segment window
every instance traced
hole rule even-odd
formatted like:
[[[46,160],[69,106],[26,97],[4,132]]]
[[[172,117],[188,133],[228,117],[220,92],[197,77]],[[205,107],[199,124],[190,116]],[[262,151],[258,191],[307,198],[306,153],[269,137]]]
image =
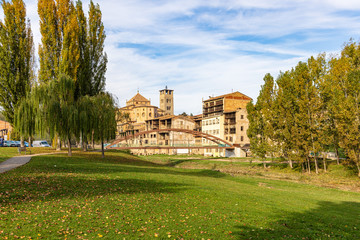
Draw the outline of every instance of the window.
[[[145,113],[142,113],[142,117],[145,117]]]
[[[242,135],[241,137],[241,141],[244,141],[244,137]]]
[[[244,115],[241,115],[241,119],[244,119]]]
[[[153,114],[149,113],[149,117],[153,116],[151,115]]]
[[[213,124],[215,124],[215,118],[213,121]]]
[[[167,110],[171,110],[171,106],[170,108],[168,105]]]
[[[229,140],[231,143],[233,141],[233,137],[230,137]]]
[[[243,126],[239,127],[241,128],[241,131],[243,131]]]

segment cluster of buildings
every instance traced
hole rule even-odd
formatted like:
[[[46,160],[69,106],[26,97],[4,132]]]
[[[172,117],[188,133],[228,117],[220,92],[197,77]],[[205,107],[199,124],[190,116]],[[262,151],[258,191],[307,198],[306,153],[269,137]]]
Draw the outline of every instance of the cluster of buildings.
[[[250,142],[246,134],[249,124],[247,117],[246,105],[253,99],[239,92],[234,92],[216,97],[212,97],[202,102],[202,114],[194,116],[174,115],[174,91],[167,88],[160,90],[160,107],[153,106],[150,101],[143,96],[139,92],[132,98],[126,102],[126,106],[119,109],[122,117],[118,121],[118,135],[122,137],[134,135],[143,132],[150,132],[133,139],[122,142],[119,146],[164,146],[177,147],[196,146],[209,147],[209,148],[187,149],[186,148],[174,150],[170,153],[190,153],[217,156],[226,156],[226,149],[221,149],[211,148],[219,144],[196,134],[192,134],[187,131],[183,132],[169,131],[166,129],[181,129],[195,131],[205,133],[216,137],[225,140],[238,148],[240,152],[235,155],[240,156],[246,156],[246,152],[249,148]],[[169,150],[166,151],[137,149],[132,151],[136,154],[145,154],[164,153],[169,154]]]
[[[5,140],[10,140],[11,138],[12,127],[11,126],[9,122],[4,121],[0,120],[0,138],[4,139]]]

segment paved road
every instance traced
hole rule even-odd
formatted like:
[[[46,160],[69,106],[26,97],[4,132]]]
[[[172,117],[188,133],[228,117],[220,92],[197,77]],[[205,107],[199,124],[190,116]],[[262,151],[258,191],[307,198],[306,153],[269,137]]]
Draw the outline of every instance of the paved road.
[[[31,160],[31,156],[17,156],[19,157],[14,157],[7,160],[1,163],[0,164],[0,173],[3,173],[18,167],[23,165],[27,163]]]

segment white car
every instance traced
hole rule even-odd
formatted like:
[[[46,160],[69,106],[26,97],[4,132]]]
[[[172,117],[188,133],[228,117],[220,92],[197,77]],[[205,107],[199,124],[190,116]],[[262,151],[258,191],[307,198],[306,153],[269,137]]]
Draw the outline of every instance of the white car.
[[[32,145],[34,146],[32,147],[51,147],[46,140],[41,140],[39,141],[34,141]]]

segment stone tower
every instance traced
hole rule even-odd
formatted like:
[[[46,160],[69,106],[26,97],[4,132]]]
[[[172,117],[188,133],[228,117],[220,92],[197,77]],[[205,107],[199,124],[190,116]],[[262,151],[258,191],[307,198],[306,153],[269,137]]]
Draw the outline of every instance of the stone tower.
[[[174,108],[173,95],[173,91],[175,90],[169,90],[166,85],[165,89],[161,90],[160,91],[160,109],[162,109],[165,113],[165,115],[173,115],[174,113]]]

